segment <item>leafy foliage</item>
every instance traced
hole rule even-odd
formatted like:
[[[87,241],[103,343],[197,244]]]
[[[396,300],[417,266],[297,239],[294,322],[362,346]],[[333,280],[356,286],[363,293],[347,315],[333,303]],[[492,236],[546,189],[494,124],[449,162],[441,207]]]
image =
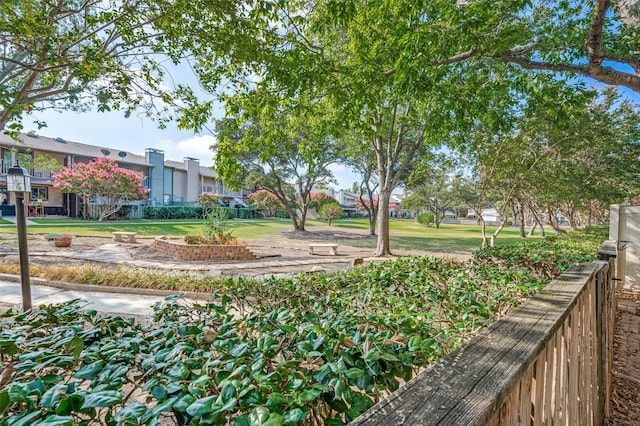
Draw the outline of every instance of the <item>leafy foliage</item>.
[[[7,312],[0,321],[0,424],[33,423],[80,424],[155,424],[162,415],[170,415],[180,424],[227,424],[246,425],[345,424],[412,377],[418,369],[432,364],[546,284],[548,278],[533,272],[541,269],[517,265],[515,253],[520,252],[520,260],[565,247],[571,252],[554,258],[570,262],[595,256],[594,242],[603,234],[591,230],[588,234],[550,239],[547,247],[532,250],[529,244],[500,253],[499,249],[483,250],[475,261],[460,263],[452,260],[423,257],[369,264],[332,275],[301,275],[295,279],[227,280],[217,290],[218,298],[203,305],[187,305],[175,296],[156,306],[153,322],[143,323],[83,310],[74,302],[25,313]],[[555,271],[569,266],[557,264]]]
[[[434,226],[434,221],[435,217],[434,214],[430,212],[426,212],[419,215],[416,219],[418,223],[429,226]]]
[[[331,203],[336,203],[336,199],[327,193],[325,192],[318,192],[310,194],[310,198],[309,207],[314,208],[319,211],[321,210],[324,205]]]
[[[162,83],[166,67],[158,65],[160,52],[173,53],[172,58],[176,62],[183,56],[182,52],[158,47],[158,42],[164,41],[162,26],[166,16],[176,16],[175,8],[179,6],[178,2],[136,0],[110,1],[72,1],[52,2],[44,0],[34,0],[27,2],[0,2],[0,43],[3,47],[0,56],[0,128],[7,128],[10,135],[17,138],[22,126],[23,117],[33,111],[48,108],[82,112],[94,107],[101,111],[123,108],[127,116],[140,107],[147,116],[159,116],[163,124],[169,109],[177,104],[176,99],[180,98],[195,111],[197,103],[190,88],[181,86],[168,90]],[[204,102],[198,106],[208,111],[210,104]],[[153,98],[162,98],[163,103],[153,102]]]
[[[329,227],[333,219],[342,218],[344,215],[344,211],[340,204],[334,201],[323,205],[320,209],[320,213],[322,217],[327,218]]]
[[[276,209],[282,209],[283,205],[281,201],[274,195],[270,192],[261,188],[260,190],[254,192],[249,195],[248,198],[249,203],[255,207],[264,209],[264,217],[274,216]]]
[[[221,207],[210,207],[214,204],[210,204],[206,209],[203,227],[204,244],[238,244],[238,241],[233,237],[228,224],[228,210]]]
[[[146,206],[144,209],[144,214],[145,218],[158,219],[200,219],[204,217],[204,210],[202,206],[160,206],[156,207],[152,206]]]

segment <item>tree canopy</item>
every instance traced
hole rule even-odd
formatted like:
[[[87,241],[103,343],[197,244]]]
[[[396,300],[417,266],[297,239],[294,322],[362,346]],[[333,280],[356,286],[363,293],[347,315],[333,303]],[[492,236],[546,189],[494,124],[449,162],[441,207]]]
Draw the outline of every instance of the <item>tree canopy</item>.
[[[180,114],[188,109],[190,117],[198,111],[210,111],[210,102],[196,99],[191,88],[184,85],[168,88],[164,77],[167,71],[162,62],[169,58],[175,64],[185,57],[185,52],[166,43],[165,33],[171,30],[167,22],[187,10],[182,2],[158,0],[32,0],[28,1],[11,0],[0,2],[0,128],[16,137],[21,129],[24,117],[33,111],[48,108],[81,112],[93,108],[102,111],[124,109],[126,117],[137,110],[148,116],[158,118],[161,126],[172,118],[180,119]]]

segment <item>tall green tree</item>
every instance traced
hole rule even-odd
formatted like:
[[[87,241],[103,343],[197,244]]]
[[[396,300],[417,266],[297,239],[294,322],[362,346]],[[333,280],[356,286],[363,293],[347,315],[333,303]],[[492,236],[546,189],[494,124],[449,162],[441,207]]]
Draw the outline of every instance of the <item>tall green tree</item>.
[[[216,146],[216,170],[228,185],[266,190],[273,194],[289,213],[295,231],[305,231],[306,214],[312,200],[311,192],[317,184],[331,182],[335,179],[328,167],[340,157],[340,146],[324,129],[325,123],[320,104],[302,99],[283,99],[265,91],[256,91],[246,95],[237,95],[233,101],[235,115],[222,120],[218,128],[218,142]]]
[[[640,156],[640,116],[637,111],[637,105],[621,98],[615,90],[608,89],[579,108],[573,108],[571,121],[565,121],[557,126],[545,129],[537,126],[537,137],[556,143],[546,145],[547,154],[537,169],[533,171],[526,182],[529,196],[542,206],[550,224],[559,231],[555,218],[556,212],[560,212],[567,220],[571,228],[576,228],[580,222],[587,223],[596,218],[602,221],[610,204],[621,203],[635,196],[640,190],[638,179],[640,175],[640,165],[637,160]]]
[[[434,223],[435,228],[439,228],[442,221],[447,210],[453,210],[457,205],[459,200],[458,193],[453,184],[455,169],[455,163],[449,159],[442,155],[437,155],[429,161],[425,160],[416,165],[407,179],[406,190],[409,194],[402,202],[404,210],[412,210],[418,213],[421,211],[428,211],[433,213]]]
[[[375,152],[380,198],[376,255],[390,254],[388,227],[388,196],[405,176],[417,150],[446,141],[457,147],[472,147],[464,137],[479,127],[487,134],[499,131],[510,137],[503,127],[509,128],[518,93],[532,89],[528,82],[546,78],[558,80],[562,76],[588,75],[608,84],[625,84],[633,89],[635,76],[608,70],[601,62],[606,57],[597,52],[606,48],[612,59],[629,62],[636,58],[632,28],[601,0],[587,3],[562,1],[540,2],[498,0],[390,2],[379,0],[347,0],[327,2],[302,2],[291,0],[279,2],[251,2],[236,6],[224,24],[234,37],[215,39],[211,34],[219,21],[203,19],[189,21],[187,44],[199,60],[198,69],[204,86],[212,90],[222,81],[239,94],[250,96],[252,92],[275,93],[284,98],[297,98],[302,94],[309,99],[323,99],[332,105],[334,124],[326,128],[337,141],[346,128],[356,133]],[[532,68],[552,71],[548,74],[527,72]],[[610,41],[605,47],[602,43],[604,33]],[[197,128],[199,122],[195,119],[189,125]]]

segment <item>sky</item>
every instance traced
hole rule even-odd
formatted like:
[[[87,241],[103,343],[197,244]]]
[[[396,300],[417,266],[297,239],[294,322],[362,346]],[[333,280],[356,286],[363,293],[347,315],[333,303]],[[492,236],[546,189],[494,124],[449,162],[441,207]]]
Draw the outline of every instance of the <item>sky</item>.
[[[48,110],[43,112],[37,112],[23,120],[25,132],[32,130],[40,135],[53,138],[60,137],[66,140],[118,150],[124,150],[135,154],[144,155],[147,148],[159,149],[165,151],[165,160],[182,161],[184,157],[199,158],[201,166],[212,166],[214,162],[214,154],[210,147],[215,144],[216,138],[210,133],[197,134],[192,131],[180,130],[169,124],[166,129],[159,129],[153,121],[144,117],[136,117],[134,113],[127,119],[121,111],[101,112],[85,112],[81,113]],[[339,184],[333,185],[335,189],[348,189],[356,179],[344,166],[334,164],[331,168]],[[33,123],[34,118],[45,122],[48,126],[40,129]]]
[[[158,129],[157,123],[146,117],[133,114],[127,119],[122,111],[99,112],[95,111],[77,113],[70,111],[45,110],[27,115],[23,118],[24,132],[33,131],[40,135],[53,138],[60,137],[69,141],[104,147],[115,150],[124,150],[135,154],[144,155],[147,148],[164,150],[166,160],[182,161],[184,157],[199,158],[201,166],[212,166],[214,162],[214,154],[210,147],[215,144],[215,136],[208,131],[197,133],[190,131],[180,130],[170,122],[165,129]],[[337,164],[330,167],[336,177],[337,185],[331,185],[336,189],[348,189],[357,178],[343,166]],[[221,105],[214,113],[215,118],[220,118],[225,114]],[[47,126],[39,129],[34,121],[44,121]],[[178,74],[171,77],[177,81]]]
[[[81,112],[47,110],[40,112],[35,112],[30,116],[25,116],[23,122],[25,131],[35,130],[39,135],[55,138],[60,137],[66,140],[144,155],[147,148],[164,150],[166,160],[182,161],[184,157],[199,158],[201,166],[212,166],[214,162],[214,154],[210,147],[215,144],[215,136],[207,130],[202,133],[177,129],[177,127],[169,123],[165,129],[159,129],[156,123],[146,117],[133,114],[127,119],[122,111],[98,112]],[[332,186],[336,189],[349,189],[357,178],[346,167],[337,164],[330,167],[336,178],[337,184]],[[171,77],[173,83],[186,82],[192,87],[198,87],[195,77],[186,70],[173,70]],[[640,98],[637,93],[623,87],[619,89],[622,94],[638,103]],[[220,105],[214,113],[214,118],[221,118],[225,113]],[[44,121],[48,127],[38,129],[33,119]],[[585,79],[588,83],[600,88],[605,86],[590,79]]]

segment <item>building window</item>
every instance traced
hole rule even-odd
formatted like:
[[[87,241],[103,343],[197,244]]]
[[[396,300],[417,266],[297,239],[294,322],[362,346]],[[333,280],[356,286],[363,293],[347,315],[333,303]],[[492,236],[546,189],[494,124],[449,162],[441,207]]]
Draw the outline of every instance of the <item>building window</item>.
[[[48,199],[48,188],[44,187],[32,187],[31,189],[31,193],[30,200],[34,200],[32,201],[38,200],[47,201]]]

